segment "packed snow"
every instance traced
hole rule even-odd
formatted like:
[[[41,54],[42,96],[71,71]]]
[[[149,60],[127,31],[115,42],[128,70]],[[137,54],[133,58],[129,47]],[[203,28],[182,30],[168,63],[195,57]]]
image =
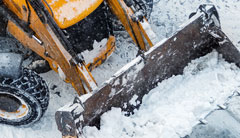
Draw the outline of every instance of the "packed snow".
[[[233,90],[237,89],[240,78],[239,69],[232,64],[226,63],[215,51],[207,56],[192,62],[185,70],[184,75],[175,76],[161,83],[147,95],[143,99],[144,103],[136,113],[127,118],[120,109],[114,108],[110,111],[104,114],[101,119],[101,130],[91,127],[84,127],[84,136],[88,138],[92,138],[96,137],[100,138],[139,137],[143,138],[148,137],[168,138],[181,137],[190,133],[193,126],[198,123],[198,120],[202,118],[219,104],[224,103],[227,97],[232,94]],[[154,30],[158,35],[160,40],[167,38],[177,31],[179,26],[187,20],[190,13],[196,10],[199,5],[203,3],[214,3],[220,15],[221,24],[223,30],[238,48],[240,47],[240,15],[240,0],[155,0],[154,7],[150,22]],[[61,134],[57,129],[55,121],[55,111],[73,99],[76,93],[70,84],[64,83],[55,72],[51,71],[41,75],[47,82],[49,86],[51,94],[49,108],[41,120],[33,125],[26,127],[17,127],[1,125],[0,134],[0,138],[60,138]],[[138,51],[127,34],[121,33],[116,35],[117,39],[117,48],[110,58],[101,66],[96,69],[92,72],[98,84],[104,82],[124,65],[134,59]],[[81,98],[87,98],[85,96]]]
[[[222,59],[220,55],[216,51],[206,56],[195,60],[184,69],[183,75],[174,76],[158,84],[158,87],[150,91],[150,93],[143,98],[143,102],[139,110],[136,110],[133,115],[126,117],[120,108],[112,108],[112,110],[102,115],[100,130],[95,127],[84,127],[84,136],[87,138],[133,138],[174,138],[183,137],[188,134],[191,133],[192,127],[199,123],[199,121],[220,105],[224,104],[229,96],[232,95],[235,90],[239,89],[240,73],[240,69],[233,64],[230,64]],[[130,103],[135,104],[137,97],[134,95]]]

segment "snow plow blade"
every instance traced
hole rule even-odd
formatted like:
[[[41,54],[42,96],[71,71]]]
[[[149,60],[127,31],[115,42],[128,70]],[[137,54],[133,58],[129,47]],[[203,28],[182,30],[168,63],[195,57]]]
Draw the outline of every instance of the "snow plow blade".
[[[76,138],[81,137],[83,126],[96,126],[100,129],[100,119],[101,115],[109,110],[113,107],[118,107],[130,114],[141,105],[142,97],[152,89],[156,87],[158,83],[175,75],[182,74],[185,66],[193,60],[207,54],[215,49],[217,51],[224,57],[226,61],[233,63],[240,67],[240,52],[232,43],[229,39],[221,30],[218,14],[214,6],[209,6],[203,5],[199,8],[201,12],[196,13],[186,24],[182,26],[180,30],[171,37],[158,43],[147,52],[139,56],[120,70],[111,78],[96,90],[94,91],[92,96],[83,103],[77,96],[72,104],[67,105],[56,112],[56,120],[59,130],[61,131],[64,138]],[[133,99],[136,104],[131,104]]]

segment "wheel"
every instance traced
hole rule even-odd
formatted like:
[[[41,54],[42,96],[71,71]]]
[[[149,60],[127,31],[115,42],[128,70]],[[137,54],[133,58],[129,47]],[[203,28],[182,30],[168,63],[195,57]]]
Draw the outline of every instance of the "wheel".
[[[18,126],[21,125],[28,125],[33,123],[39,120],[47,109],[49,102],[49,91],[47,86],[44,80],[36,73],[32,71],[27,69],[23,69],[23,72],[21,77],[17,79],[12,79],[8,78],[0,77],[0,123],[4,123],[5,124]]]

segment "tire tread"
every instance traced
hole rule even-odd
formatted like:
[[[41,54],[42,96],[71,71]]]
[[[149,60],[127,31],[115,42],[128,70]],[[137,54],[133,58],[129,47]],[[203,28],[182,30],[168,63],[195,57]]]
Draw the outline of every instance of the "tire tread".
[[[20,89],[25,92],[26,92],[36,99],[39,103],[41,107],[41,114],[39,118],[40,119],[46,111],[49,103],[49,91],[48,87],[46,83],[38,74],[31,70],[24,68],[23,71],[22,75],[20,78],[16,79],[12,79],[8,78],[0,77],[0,85],[15,87],[15,88]],[[12,123],[2,122],[4,123],[12,125],[26,125],[39,120],[35,117],[32,117],[32,119],[28,119],[27,121],[23,122],[15,122],[11,124]]]

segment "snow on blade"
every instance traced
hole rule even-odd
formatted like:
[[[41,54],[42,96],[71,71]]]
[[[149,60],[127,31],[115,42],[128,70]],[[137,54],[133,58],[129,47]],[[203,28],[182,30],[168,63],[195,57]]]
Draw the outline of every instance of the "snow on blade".
[[[224,61],[218,53],[214,51],[206,56],[195,60],[185,68],[183,75],[174,76],[160,83],[157,88],[153,89],[149,94],[144,96],[142,105],[139,110],[135,111],[134,115],[127,117],[124,114],[119,108],[112,108],[112,110],[104,114],[101,119],[101,129],[99,130],[94,127],[84,127],[84,135],[88,138],[141,138],[175,138],[182,137],[192,132],[192,127],[199,123],[199,120],[205,117],[210,112],[218,107],[217,105],[224,103],[228,96],[230,96],[237,87],[239,87],[240,75],[240,69],[233,64]]]

